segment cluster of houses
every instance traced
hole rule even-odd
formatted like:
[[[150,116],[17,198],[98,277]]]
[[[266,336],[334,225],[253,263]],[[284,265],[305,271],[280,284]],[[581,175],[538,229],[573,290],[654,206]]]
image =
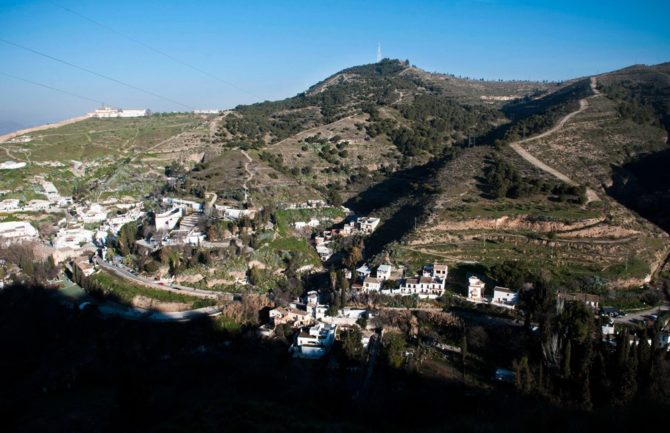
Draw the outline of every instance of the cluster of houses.
[[[342,228],[336,229],[334,228],[325,230],[319,235],[314,237],[314,242],[317,253],[324,262],[331,258],[334,252],[330,246],[332,241],[338,238],[342,238],[357,235],[367,236],[374,232],[380,222],[380,218],[368,217],[360,217],[344,224]],[[318,225],[315,220],[316,225]]]
[[[404,273],[403,269],[397,269],[389,264],[383,264],[376,268],[374,277],[371,270],[366,264],[356,270],[357,276],[360,282],[352,287],[360,289],[362,293],[370,294],[373,293],[379,293],[391,296],[410,296],[415,295],[423,299],[435,299],[440,297],[444,294],[448,272],[448,268],[447,264],[436,263],[425,266],[418,275],[408,278],[404,278]]]
[[[138,245],[152,249],[156,249],[163,245],[190,245],[194,246],[201,245],[207,236],[201,230],[198,223],[200,216],[205,210],[205,204],[195,201],[170,197],[165,197],[162,201],[163,205],[169,207],[165,212],[154,214],[154,224],[158,234],[148,241],[138,241]],[[239,209],[223,205],[214,205],[214,208],[223,219],[233,221],[246,217],[253,219],[256,213],[256,209]]]
[[[40,176],[35,176],[32,181],[41,185],[43,192],[47,199],[34,199],[24,203],[18,199],[7,199],[0,201],[0,212],[8,213],[19,212],[37,212],[55,210],[61,210],[70,206],[73,202],[71,197],[62,197],[52,182],[46,180]]]
[[[269,311],[269,326],[262,327],[262,331],[266,335],[272,335],[274,329],[278,326],[287,325],[296,330],[295,338],[289,350],[294,357],[316,359],[323,357],[330,351],[335,340],[338,329],[356,326],[359,319],[371,317],[367,309],[345,308],[339,311],[333,316],[327,316],[328,305],[320,304],[318,291],[309,291],[302,300],[297,300],[286,306],[279,306]],[[363,328],[361,342],[365,349],[373,332]]]

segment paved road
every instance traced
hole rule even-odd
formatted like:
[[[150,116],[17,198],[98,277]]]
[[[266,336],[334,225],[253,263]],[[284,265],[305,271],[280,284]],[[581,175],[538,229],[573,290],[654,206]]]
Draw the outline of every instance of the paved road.
[[[579,109],[566,115],[554,126],[548,130],[539,134],[510,144],[510,147],[523,158],[534,166],[568,184],[576,186],[578,184],[567,176],[554,168],[549,166],[531,154],[520,145],[543,138],[555,133],[564,127],[567,122],[575,116],[588,108],[589,104],[588,99],[592,97],[600,96],[600,92],[598,91],[596,86],[597,82],[595,77],[591,77],[591,88],[594,94],[592,96],[584,98],[579,101]],[[587,187],[587,202],[595,201],[599,201],[600,199],[596,192]]]
[[[202,290],[179,285],[164,285],[158,284],[151,280],[134,274],[122,268],[106,262],[96,257],[94,260],[97,265],[123,278],[142,285],[150,287],[154,289],[189,295],[197,297],[213,299],[218,299],[220,294],[210,291]]]
[[[659,311],[670,311],[670,305],[665,304],[658,307],[656,307],[639,311],[628,313],[625,317],[621,317],[613,318],[614,323],[633,323],[646,320],[648,319],[644,316],[657,315]]]
[[[113,302],[94,299],[87,295],[84,289],[83,289],[63,275],[62,280],[63,284],[67,284],[68,287],[60,289],[53,294],[62,299],[70,305],[77,308],[85,302],[90,302],[97,306],[99,314],[105,317],[117,317],[129,320],[140,320],[164,322],[173,321],[187,321],[205,316],[215,317],[221,314],[221,308],[214,306],[178,312],[165,312],[155,311],[123,305]],[[81,293],[73,296],[71,288],[75,288]]]

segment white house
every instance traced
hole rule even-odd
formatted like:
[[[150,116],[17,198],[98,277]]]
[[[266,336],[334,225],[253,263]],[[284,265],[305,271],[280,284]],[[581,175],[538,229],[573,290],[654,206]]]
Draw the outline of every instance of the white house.
[[[448,267],[446,264],[434,263],[433,265],[433,269],[432,276],[438,278],[442,278],[440,279],[446,280],[446,279],[448,275]]]
[[[386,264],[382,264],[377,268],[376,275],[377,279],[381,280],[382,281],[389,279],[393,270],[393,266]]]
[[[406,279],[399,289],[393,290],[392,289],[391,294],[405,296],[416,295],[421,298],[436,299],[444,294],[445,284],[444,280],[437,278],[421,276],[419,277]]]
[[[285,308],[283,307],[278,307],[269,311],[269,316],[272,323],[275,326],[282,324],[292,324],[295,326],[305,326],[313,323],[313,317],[309,312],[292,307]]]
[[[53,183],[49,181],[43,180],[41,183],[43,189],[49,201],[56,203],[60,201],[61,197],[57,189]]]
[[[0,201],[0,212],[11,212],[19,210],[19,206],[20,200],[18,199],[5,199],[7,200]]]
[[[314,228],[319,226],[320,222],[319,220],[315,218],[311,218],[308,222],[302,221],[297,221],[293,223],[294,227],[299,230],[304,228],[307,227]]]
[[[602,335],[605,336],[615,335],[615,326],[613,322],[610,322],[605,324],[601,327]]]
[[[504,306],[514,307],[518,301],[518,293],[504,287],[496,286],[495,285],[493,294],[492,303],[497,304]]]
[[[316,290],[312,290],[307,293],[307,298],[306,296],[307,302],[307,306],[316,306],[318,303],[318,293]]]
[[[365,234],[370,234],[376,229],[380,222],[380,218],[368,217],[359,217],[356,222],[359,230]]]
[[[177,224],[179,220],[183,214],[183,209],[179,207],[175,207],[163,213],[155,215],[155,226],[157,230],[172,230]]]
[[[51,202],[47,200],[34,199],[29,201],[22,209],[23,211],[34,212],[43,211],[49,209],[51,205]]]
[[[365,278],[371,275],[371,269],[366,265],[362,265],[362,266],[356,269],[357,275]]]
[[[330,248],[322,244],[323,245],[317,245],[316,247],[316,251],[317,253],[320,257],[322,261],[326,261],[332,256],[333,252]]]
[[[149,109],[118,109],[104,106],[88,114],[92,117],[101,118],[120,118],[143,117],[149,114]]]
[[[81,221],[85,223],[85,224],[98,223],[105,221],[107,218],[107,210],[98,203],[93,203],[87,209],[78,208],[77,211]]]
[[[363,293],[378,292],[381,288],[381,280],[369,276],[364,279],[363,284]]]
[[[664,348],[668,351],[670,351],[670,332],[666,330],[667,331],[661,331],[659,334],[659,343],[658,343],[660,348]]]
[[[201,203],[189,200],[181,199],[177,198],[163,197],[163,203],[169,205],[182,208],[187,209],[198,212],[202,212],[205,206]]]
[[[22,221],[13,221],[11,222],[6,222],[0,223],[0,246],[6,247],[11,244],[25,241],[29,241],[37,239],[39,234],[37,230],[28,222]]]
[[[468,279],[468,283],[469,283],[467,295],[468,300],[479,302],[483,299],[483,295],[485,287],[485,283],[475,276],[470,276]]]
[[[93,231],[80,228],[68,229],[63,229],[59,230],[52,242],[53,246],[58,249],[65,248],[70,248],[75,249],[79,248],[81,244],[83,244],[92,242],[94,235]]]
[[[334,342],[337,325],[331,324],[319,323],[305,331],[301,331],[297,336],[295,344],[291,346],[291,351],[295,357],[314,359],[320,358],[329,352]]]

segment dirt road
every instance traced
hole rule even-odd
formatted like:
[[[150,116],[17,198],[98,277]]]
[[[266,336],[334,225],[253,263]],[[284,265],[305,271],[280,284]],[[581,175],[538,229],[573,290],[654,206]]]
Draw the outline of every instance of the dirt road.
[[[525,160],[541,170],[570,185],[578,186],[578,183],[572,180],[566,175],[552,167],[549,166],[531,154],[521,146],[522,144],[544,138],[557,132],[563,128],[565,124],[575,116],[588,108],[589,104],[588,99],[594,97],[601,96],[596,86],[597,82],[595,77],[591,77],[591,88],[594,94],[579,101],[579,108],[575,111],[570,113],[565,116],[554,126],[548,130],[535,136],[520,140],[510,144],[511,148]],[[587,202],[599,201],[600,197],[591,188],[587,188],[586,194],[587,196]]]
[[[245,156],[248,161],[244,165],[244,170],[247,172],[248,176],[244,181],[242,186],[245,192],[245,196],[244,201],[247,202],[248,200],[248,182],[249,182],[253,179],[254,175],[255,174],[251,171],[250,171],[248,167],[251,162],[253,162],[252,158],[249,156],[247,152],[241,149],[240,148],[241,153]]]

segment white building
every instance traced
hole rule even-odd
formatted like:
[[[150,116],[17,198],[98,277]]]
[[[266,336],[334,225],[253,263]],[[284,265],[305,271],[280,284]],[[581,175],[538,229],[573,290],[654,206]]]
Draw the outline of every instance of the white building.
[[[11,244],[26,241],[36,240],[39,235],[38,231],[28,222],[22,221],[15,221],[11,222],[6,222],[0,223],[0,246],[6,247]]]
[[[381,288],[381,282],[378,278],[370,277],[369,276],[364,279],[363,284],[363,288],[362,290],[364,293],[379,292]]]
[[[51,201],[35,199],[28,202],[22,209],[24,211],[31,212],[35,212],[47,210],[51,207]]]
[[[445,286],[445,281],[438,278],[421,276],[417,278],[409,278],[405,280],[404,284],[401,285],[399,289],[392,289],[390,292],[391,295],[407,296],[416,295],[421,298],[436,299],[444,294]]]
[[[384,281],[390,278],[393,270],[393,266],[386,264],[382,264],[377,268],[376,275],[377,279]]]
[[[172,230],[176,226],[180,219],[183,215],[183,209],[179,207],[175,207],[165,212],[160,214],[155,214],[155,226],[157,230]]]
[[[415,278],[407,278],[398,288],[384,289],[381,293],[396,296],[407,296],[416,295],[421,298],[434,299],[438,298],[443,295],[446,287],[447,265],[434,264],[423,268],[422,274]]]
[[[493,294],[492,303],[513,308],[518,302],[518,293],[507,288],[498,286],[495,286]]]
[[[293,223],[293,225],[297,230],[303,229],[306,227],[314,228],[319,226],[320,222],[319,220],[315,218],[311,218],[308,222],[302,221],[297,221]]]
[[[613,322],[610,322],[605,324],[601,327],[602,335],[605,336],[615,335],[615,326]]]
[[[62,199],[57,189],[53,183],[42,179],[41,184],[43,189],[49,201],[55,203],[57,203]]]
[[[482,301],[485,287],[485,283],[475,276],[470,276],[468,279],[468,283],[469,283],[467,295],[468,300],[477,302]]]
[[[202,212],[204,208],[203,204],[198,202],[182,199],[165,197],[167,198],[163,198],[163,203],[173,206],[191,210],[197,212]]]
[[[317,245],[316,247],[316,251],[317,253],[320,257],[322,261],[326,261],[332,256],[333,252],[330,248],[324,245]]]
[[[81,221],[86,224],[100,223],[106,221],[107,217],[107,210],[98,203],[93,203],[87,208],[78,208],[77,212]]]
[[[226,206],[214,205],[216,210],[223,213],[223,218],[227,220],[235,221],[240,219],[246,216],[252,219],[255,217],[256,209],[239,209]]]
[[[307,292],[307,296],[306,298],[308,307],[310,306],[312,307],[317,305],[318,303],[318,292],[314,290]]]
[[[380,222],[380,218],[368,217],[358,217],[357,220],[357,225],[360,231],[366,234],[370,234],[376,229]]]
[[[1,163],[0,164],[0,170],[9,170],[18,169],[22,168],[26,166],[25,162],[6,161]]]
[[[95,234],[93,231],[80,228],[66,229],[63,228],[59,230],[52,242],[53,246],[58,249],[65,248],[78,249],[82,244],[91,243]]]
[[[659,332],[659,338],[658,343],[660,348],[664,348],[668,351],[670,351],[670,332],[666,330]]]
[[[448,276],[448,266],[445,264],[434,263],[433,266],[432,276],[446,280]]]
[[[120,118],[143,117],[149,114],[149,109],[118,109],[110,107],[102,107],[89,114],[91,117],[102,118]]]
[[[362,266],[356,269],[357,275],[365,278],[371,275],[371,269],[366,265],[362,265]]]
[[[329,324],[319,323],[305,331],[301,331],[296,338],[296,343],[291,346],[291,351],[295,357],[314,359],[320,358],[327,354],[331,348],[334,342],[337,325]]]
[[[7,200],[0,201],[0,212],[11,212],[19,210],[19,205],[20,201],[17,199],[5,199]]]

